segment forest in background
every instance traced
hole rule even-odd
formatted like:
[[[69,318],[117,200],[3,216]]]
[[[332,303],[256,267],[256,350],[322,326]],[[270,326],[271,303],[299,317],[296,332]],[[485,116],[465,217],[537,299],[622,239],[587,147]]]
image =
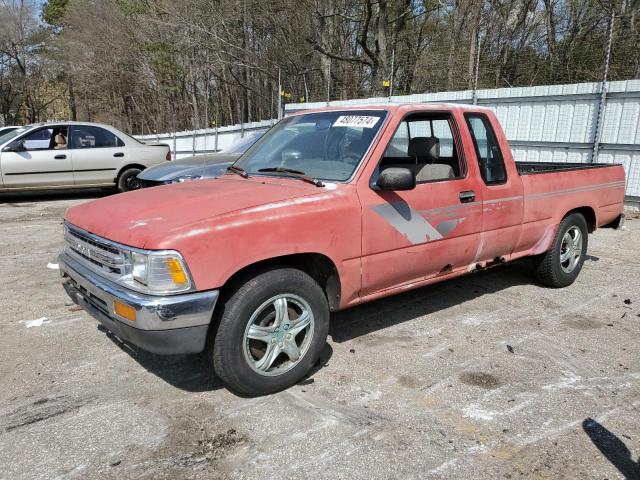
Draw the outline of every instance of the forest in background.
[[[603,77],[609,27],[614,14],[609,80],[640,79],[640,0],[237,0],[0,0],[0,121],[6,125],[52,120],[104,121],[134,134],[204,128],[277,117],[278,95],[286,102],[335,100],[388,95],[391,87],[395,95],[473,88],[478,57],[477,88],[489,88],[600,81]]]

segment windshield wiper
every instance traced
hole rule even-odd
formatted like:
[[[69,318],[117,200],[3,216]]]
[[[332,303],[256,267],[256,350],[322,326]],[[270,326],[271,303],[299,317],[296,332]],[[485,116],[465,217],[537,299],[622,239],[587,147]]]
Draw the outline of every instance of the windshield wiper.
[[[247,172],[242,168],[234,165],[229,165],[231,166],[227,167],[227,171],[237,174],[244,178],[248,178],[249,176]]]
[[[313,184],[318,187],[323,187],[324,185],[320,180],[316,179],[305,174],[305,172],[299,170],[291,169],[280,167],[259,168],[258,172],[262,173],[266,173],[270,172],[286,174]]]

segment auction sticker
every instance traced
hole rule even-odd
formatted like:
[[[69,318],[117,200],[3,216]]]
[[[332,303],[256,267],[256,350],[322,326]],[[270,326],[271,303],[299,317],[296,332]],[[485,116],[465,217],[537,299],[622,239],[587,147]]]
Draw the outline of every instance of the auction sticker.
[[[376,124],[380,117],[374,116],[350,115],[344,115],[338,117],[336,121],[334,122],[333,127],[356,127],[373,128]]]

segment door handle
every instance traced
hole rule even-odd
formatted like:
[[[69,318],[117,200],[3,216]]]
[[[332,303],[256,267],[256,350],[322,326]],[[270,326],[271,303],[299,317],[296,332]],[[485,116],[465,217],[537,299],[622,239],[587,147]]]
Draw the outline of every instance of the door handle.
[[[464,192],[460,192],[459,197],[461,203],[465,203],[472,202],[475,200],[475,192],[473,191],[462,191]]]
[[[67,158],[65,154],[59,154],[54,156],[54,159],[65,159]]]
[[[124,157],[124,153],[122,152],[118,152],[113,154],[113,157]]]

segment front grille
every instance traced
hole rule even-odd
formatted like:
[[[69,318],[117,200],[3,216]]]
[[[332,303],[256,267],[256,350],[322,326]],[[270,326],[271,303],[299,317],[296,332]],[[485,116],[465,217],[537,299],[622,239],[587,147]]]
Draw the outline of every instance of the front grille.
[[[108,276],[120,276],[125,273],[125,255],[116,247],[92,235],[90,236],[81,231],[77,230],[72,227],[68,226],[65,235],[65,239],[66,251],[81,263],[98,273],[106,274]]]

